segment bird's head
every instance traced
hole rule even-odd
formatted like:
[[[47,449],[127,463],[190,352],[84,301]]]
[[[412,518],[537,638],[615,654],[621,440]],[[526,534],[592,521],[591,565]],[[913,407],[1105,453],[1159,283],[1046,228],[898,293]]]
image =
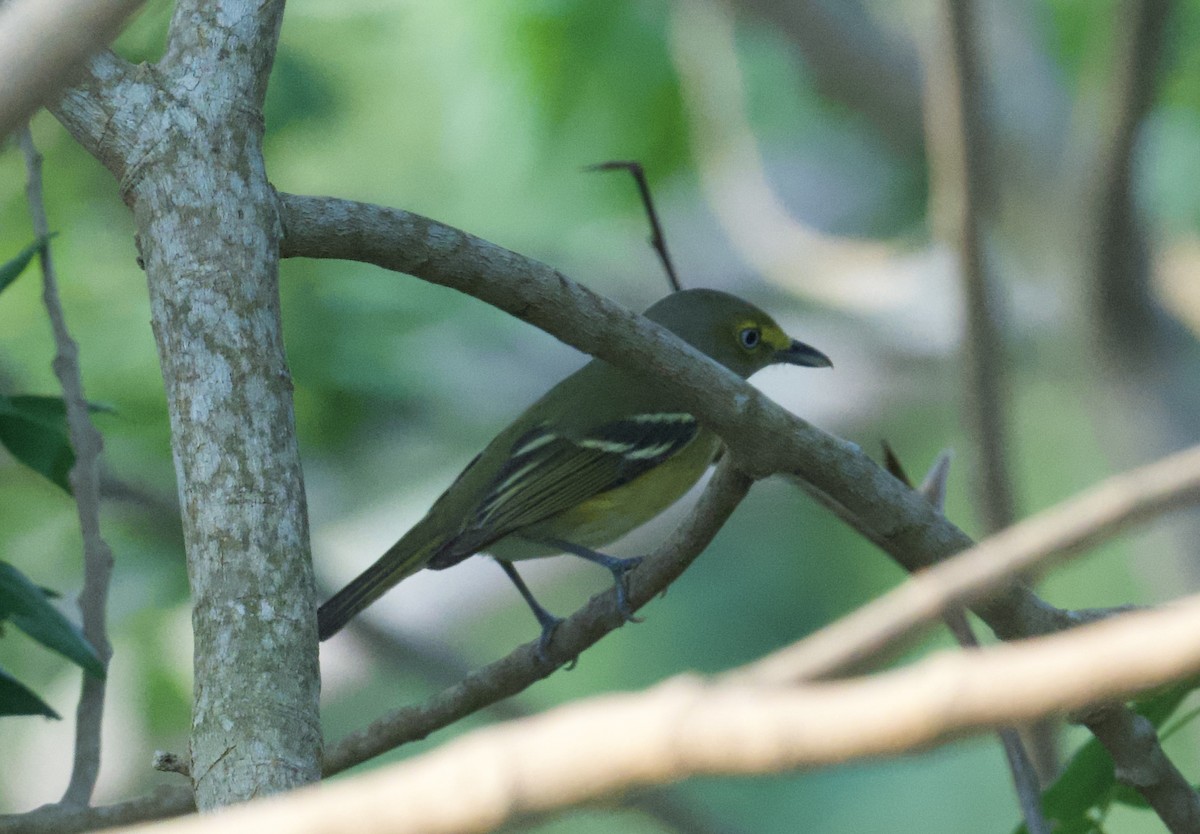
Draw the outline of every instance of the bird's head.
[[[711,289],[694,289],[674,292],[655,303],[644,314],[744,378],[770,365],[782,363],[811,367],[831,367],[832,363],[823,353],[810,346],[789,337],[770,316],[755,306],[731,294]]]

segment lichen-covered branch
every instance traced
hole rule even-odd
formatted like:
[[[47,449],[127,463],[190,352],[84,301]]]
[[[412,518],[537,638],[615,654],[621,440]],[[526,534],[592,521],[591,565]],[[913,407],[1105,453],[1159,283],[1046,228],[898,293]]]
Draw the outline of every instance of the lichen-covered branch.
[[[109,54],[92,61],[81,83],[62,98],[54,110],[75,137],[112,171],[134,216],[168,403],[193,602],[195,684],[190,759],[197,806],[207,809],[312,782],[319,777],[321,756],[315,603],[302,475],[295,434],[290,375],[283,347],[278,294],[279,215],[262,156],[262,102],[283,11],[282,0],[180,0],[176,5],[165,57],[158,66],[131,68]]]

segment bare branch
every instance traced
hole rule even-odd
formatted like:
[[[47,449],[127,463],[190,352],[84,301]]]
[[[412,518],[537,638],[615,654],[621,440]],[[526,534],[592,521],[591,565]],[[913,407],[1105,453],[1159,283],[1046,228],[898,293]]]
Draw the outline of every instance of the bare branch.
[[[580,349],[654,380],[725,439],[744,468],[758,476],[777,471],[787,471],[812,495],[912,572],[922,570],[971,545],[971,540],[918,495],[868,459],[857,447],[829,436],[786,412],[666,332],[575,284],[552,269],[454,229],[410,213],[341,200],[281,194],[281,209],[286,231],[281,245],[284,256],[336,257],[373,263],[466,292],[525,320]],[[971,592],[987,596],[972,605],[998,636],[1007,639],[1049,633],[1078,624],[1072,615],[1048,605],[1002,571]],[[1110,495],[1091,506],[1102,529],[1113,529],[1160,506],[1174,506],[1194,498],[1194,476],[1174,470],[1178,488],[1150,489],[1130,506],[1119,479]],[[1083,548],[1094,540],[1090,528],[1069,525],[1063,530],[1034,528],[1047,548]],[[1127,709],[1113,707],[1109,720],[1131,730],[1136,716]],[[1200,806],[1194,791],[1180,802]],[[942,609],[935,604],[923,618],[938,617]],[[1155,806],[1161,816],[1171,809]]]
[[[144,67],[136,70],[110,51],[105,50],[96,54],[77,74],[74,85],[67,89],[58,100],[48,104],[48,108],[80,145],[109,169],[122,184],[129,169],[137,165],[146,149],[154,146],[156,139],[146,127],[149,118],[158,116],[161,110],[156,101],[161,92],[149,69]]]
[[[588,604],[563,622],[554,633],[548,652],[551,665],[540,660],[537,640],[520,647],[504,658],[475,671],[422,706],[399,709],[346,738],[326,752],[324,775],[335,774],[405,743],[419,739],[489,705],[519,692],[550,673],[560,664],[575,657],[626,620],[617,607],[614,589],[593,597]],[[751,481],[735,467],[735,463],[727,454],[693,512],[655,552],[630,575],[628,598],[635,611],[659,594],[702,552],[748,491]]]
[[[822,98],[839,103],[863,115],[872,122],[880,135],[902,154],[920,154],[921,124],[920,68],[914,49],[901,38],[891,36],[876,25],[862,0],[736,0],[734,6],[758,16],[795,43],[813,77],[815,86]],[[683,8],[689,12],[694,3],[687,3]]]
[[[1151,292],[1147,244],[1134,202],[1134,146],[1140,125],[1153,103],[1167,21],[1174,4],[1171,0],[1124,0],[1118,6],[1113,31],[1118,37],[1103,114],[1087,121],[1088,130],[1098,132],[1095,153],[1086,160],[1083,176],[1090,228],[1084,229],[1094,324],[1092,329],[1115,368],[1143,363],[1162,348],[1160,342],[1171,330]]]
[[[982,110],[985,96],[975,41],[977,34],[976,7],[970,0],[943,0],[939,8],[941,43],[933,48],[927,78],[926,106],[930,153],[931,191],[940,204],[940,224],[956,246],[965,310],[964,360],[965,370],[964,412],[975,455],[975,489],[986,532],[994,532],[1010,524],[1016,517],[1014,493],[1009,468],[1005,347],[1000,328],[1001,309],[985,254],[984,217],[992,213],[986,206],[995,199],[992,178],[991,140]]]
[[[669,254],[647,179],[642,165],[635,161],[610,161],[589,166],[584,170],[597,171],[626,170],[634,177],[651,229],[651,245],[655,250],[667,275],[670,287],[674,291],[681,290],[681,285]]]
[[[696,677],[677,677],[644,692],[593,697],[532,718],[474,732],[429,753],[346,781],[144,829],[141,834],[237,834],[266,831],[300,834],[353,828],[359,833],[488,832],[509,820],[587,802],[642,785],[659,784],[701,774],[759,774],[841,762],[865,756],[898,755],[969,732],[1011,724],[1105,700],[1122,698],[1200,671],[1200,597],[1190,597],[1169,609],[1123,615],[1058,635],[970,652],[942,653],[906,668],[867,679],[793,687],[710,682]]]
[[[551,268],[419,215],[351,201],[280,194],[280,209],[285,228],[282,255],[339,258],[372,263],[468,293],[534,325],[573,346],[654,381],[720,435],[752,478],[782,471],[795,476],[809,493],[831,508],[912,572],[931,566],[973,543],[920,496],[875,464],[854,445],[824,433],[767,399],[759,391],[656,325],[574,283]],[[979,611],[1001,638],[1042,634],[1074,625],[1072,618],[1040,600],[1026,588],[1000,581]]]
[[[409,673],[414,672],[440,686],[452,686],[470,674],[472,669],[469,663],[445,644],[425,641],[382,627],[372,618],[356,618],[349,627],[357,638],[364,639],[372,655],[371,665],[390,664]],[[677,794],[668,787],[627,793],[618,799],[619,804],[656,821],[665,829],[685,834],[737,834],[739,829]],[[536,712],[518,697],[511,697],[490,704],[485,708],[489,717],[499,720],[509,720],[531,716]]]
[[[1129,722],[1109,709],[1091,711],[1083,721],[1113,760],[1116,778],[1120,783],[1132,787],[1145,798],[1172,834],[1189,834],[1200,829],[1200,813],[1194,787],[1175,767],[1162,749],[1156,729],[1149,720],[1136,714]]]
[[[90,419],[78,358],[78,347],[68,331],[60,298],[50,248],[48,244],[39,251],[43,280],[43,299],[51,325],[57,352],[52,364],[63,391],[70,442],[76,457],[69,478],[75,500],[83,541],[84,586],[78,598],[84,635],[106,668],[111,654],[106,625],[106,606],[114,556],[100,531],[100,457],[103,446],[101,437]],[[100,738],[105,696],[105,681],[84,672],[76,716],[75,754],[71,778],[62,801],[66,805],[88,805],[100,768]],[[27,197],[35,235],[46,240],[50,232],[43,199],[42,180],[42,157],[34,145],[31,133],[27,127],[21,131],[20,142],[27,169]]]
[[[166,51],[159,66],[164,75],[179,82],[188,92],[205,91],[219,66],[222,78],[218,82],[221,89],[234,94],[230,101],[222,102],[209,100],[206,106],[231,107],[242,115],[261,122],[261,109],[275,56],[284,8],[284,0],[221,0],[177,0],[168,33]]]
[[[89,149],[103,155],[110,128],[117,137],[101,160],[119,177],[123,198],[133,211],[170,415],[193,603],[194,685],[190,754],[193,785],[202,810],[317,780],[320,772],[319,680],[312,574],[303,481],[295,435],[291,380],[283,347],[277,283],[279,219],[262,157],[262,97],[276,47],[283,0],[181,0],[176,7],[165,59],[114,79],[111,65],[94,62],[82,86],[66,97],[59,115]]]
[[[0,834],[72,834],[132,825],[151,820],[162,820],[195,812],[191,789],[179,787],[163,787],[142,797],[107,806],[75,808],[58,805],[48,805],[23,814],[0,815]]]
[[[1050,559],[1081,552],[1131,525],[1171,509],[1200,500],[1200,445],[1143,467],[1109,478],[1074,497],[996,534],[950,560],[922,571],[891,591],[795,645],[773,654],[746,670],[753,680],[767,684],[827,678],[852,672],[883,651],[959,604],[982,598],[999,584],[1036,567],[1044,567]],[[1058,613],[1071,624],[1082,620],[1067,612]],[[986,620],[990,604],[983,605],[981,614]]]
[[[101,49],[120,31],[126,21],[144,0],[10,0],[0,6],[0,78],[5,79],[0,97],[0,139],[6,137],[32,116],[39,107],[53,99],[61,88],[69,83],[89,56]]]
[[[999,728],[997,733],[1004,751],[1025,824],[1029,834],[1050,834],[1050,829],[1041,808],[1041,787],[1036,770],[1019,732],[1012,728]],[[948,480],[950,457],[949,452],[941,452],[921,483],[920,492],[943,512]],[[944,620],[960,646],[967,649],[978,649],[980,644],[964,611],[959,607],[944,614]]]

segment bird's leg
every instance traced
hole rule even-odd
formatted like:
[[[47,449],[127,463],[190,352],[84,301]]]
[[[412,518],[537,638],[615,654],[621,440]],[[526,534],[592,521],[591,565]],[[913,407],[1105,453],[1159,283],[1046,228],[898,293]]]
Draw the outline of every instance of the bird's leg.
[[[510,562],[499,559],[494,559],[513,583],[537,619],[542,629],[539,641],[538,652],[539,659],[547,663],[552,663],[547,651],[554,632],[563,620],[550,612],[537,601],[524,581]]]
[[[627,622],[642,622],[642,619],[635,616],[628,600],[628,573],[635,568],[643,561],[643,557],[617,558],[563,540],[549,539],[546,544],[604,567],[612,573],[616,590],[618,610]]]

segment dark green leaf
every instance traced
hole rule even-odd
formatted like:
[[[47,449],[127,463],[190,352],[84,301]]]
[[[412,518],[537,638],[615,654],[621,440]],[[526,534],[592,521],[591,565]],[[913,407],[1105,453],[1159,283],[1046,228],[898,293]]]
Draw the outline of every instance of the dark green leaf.
[[[0,395],[0,444],[7,448],[15,458],[46,477],[69,493],[71,492],[68,476],[74,461],[74,454],[69,441],[65,403],[61,397],[20,395],[6,397]],[[105,403],[88,403],[88,410],[94,413],[115,413],[115,407]]]
[[[0,716],[31,715],[40,715],[50,718],[57,719],[61,717],[34,693],[10,675],[4,669],[0,667]]]
[[[20,275],[37,253],[43,249],[49,238],[39,238],[24,248],[12,259],[0,265],[0,291],[4,290]]]
[[[14,395],[7,398],[9,405],[28,417],[52,424],[61,425],[65,430],[67,425],[65,400],[61,397],[38,395]],[[92,413],[116,413],[116,407],[109,403],[100,403],[88,402],[88,410]]]
[[[5,619],[45,646],[63,655],[92,675],[101,679],[105,678],[105,669],[96,652],[77,628],[49,603],[40,588],[7,562],[0,562],[0,620]]]
[[[0,397],[0,442],[16,459],[70,493],[68,475],[74,463],[74,454],[70,445],[64,421],[47,414],[53,408],[41,400],[52,398]]]

